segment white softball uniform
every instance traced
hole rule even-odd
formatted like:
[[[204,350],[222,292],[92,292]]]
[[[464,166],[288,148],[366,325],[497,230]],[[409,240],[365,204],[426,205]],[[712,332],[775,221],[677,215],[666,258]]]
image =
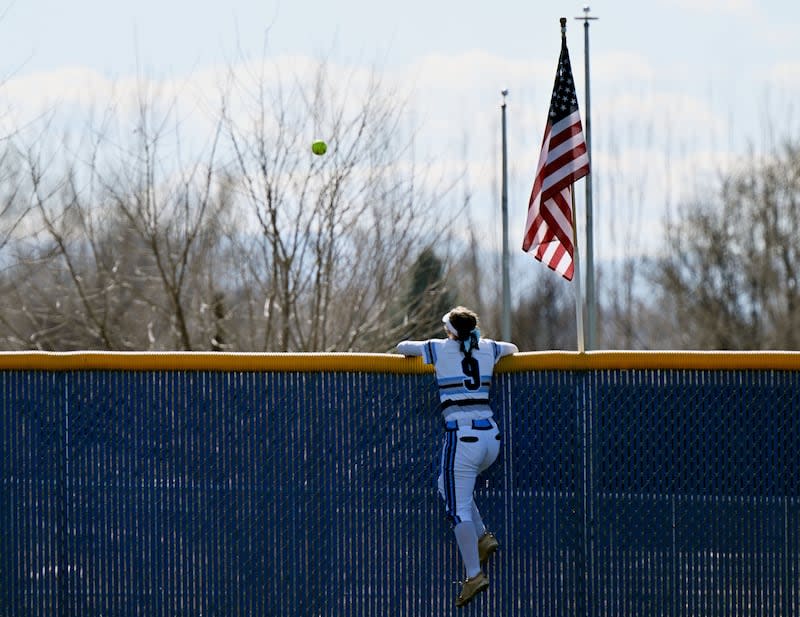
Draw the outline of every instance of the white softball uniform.
[[[445,422],[445,434],[442,451],[438,489],[445,502],[447,513],[454,525],[464,521],[481,520],[474,502],[473,493],[477,476],[494,462],[499,454],[500,436],[489,402],[489,395],[494,367],[500,358],[517,352],[518,348],[514,344],[481,338],[477,347],[469,356],[462,353],[459,342],[452,339],[433,339],[425,341],[403,341],[396,346],[401,355],[422,356],[424,363],[434,365],[440,400],[440,406]]]

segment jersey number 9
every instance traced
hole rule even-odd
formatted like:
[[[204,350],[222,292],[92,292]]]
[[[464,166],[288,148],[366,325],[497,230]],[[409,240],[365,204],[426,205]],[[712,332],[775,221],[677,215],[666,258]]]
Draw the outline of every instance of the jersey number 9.
[[[479,363],[475,358],[468,356],[463,359],[461,363],[462,371],[469,379],[463,380],[464,386],[471,391],[478,390],[481,384],[481,380]]]

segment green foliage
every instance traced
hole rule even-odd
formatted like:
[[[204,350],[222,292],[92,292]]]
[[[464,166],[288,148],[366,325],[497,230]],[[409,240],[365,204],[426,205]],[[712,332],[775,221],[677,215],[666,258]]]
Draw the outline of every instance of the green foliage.
[[[403,297],[401,317],[401,324],[405,333],[404,338],[421,340],[441,335],[441,318],[454,304],[454,296],[447,286],[445,265],[432,248],[428,247],[419,254],[412,267],[409,276],[408,287]]]

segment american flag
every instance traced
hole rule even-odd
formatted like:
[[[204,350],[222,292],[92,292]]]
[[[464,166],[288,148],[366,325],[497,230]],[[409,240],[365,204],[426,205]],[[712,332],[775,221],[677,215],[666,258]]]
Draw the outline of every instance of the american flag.
[[[524,238],[522,249],[526,252],[532,252],[535,258],[571,281],[574,274],[573,215],[571,201],[572,184],[589,173],[589,159],[578,108],[577,98],[565,36],[562,36],[562,45],[539,162],[530,198]]]

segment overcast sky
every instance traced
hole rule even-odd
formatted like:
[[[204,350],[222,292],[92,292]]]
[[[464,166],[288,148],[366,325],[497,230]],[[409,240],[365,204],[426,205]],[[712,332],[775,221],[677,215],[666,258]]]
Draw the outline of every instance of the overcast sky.
[[[499,243],[500,90],[508,87],[511,246],[518,251],[560,46],[559,16],[568,17],[568,40],[582,111],[585,115],[584,24],[572,18],[584,14],[580,3],[532,1],[420,0],[386,3],[374,0],[215,0],[116,0],[1,0],[0,107],[14,110],[6,117],[18,122],[47,101],[87,103],[119,82],[142,76],[161,84],[199,80],[210,71],[249,58],[267,57],[273,63],[297,66],[303,57],[323,58],[346,69],[375,67],[391,82],[410,92],[409,105],[421,127],[420,136],[437,159],[468,170],[474,217],[489,222],[493,242]],[[590,48],[595,247],[598,258],[624,254],[621,243],[643,253],[657,250],[664,210],[687,198],[751,147],[764,148],[770,134],[799,139],[796,100],[800,100],[800,3],[775,0],[604,0],[591,4]],[[583,183],[578,184],[578,221],[582,220]]]

